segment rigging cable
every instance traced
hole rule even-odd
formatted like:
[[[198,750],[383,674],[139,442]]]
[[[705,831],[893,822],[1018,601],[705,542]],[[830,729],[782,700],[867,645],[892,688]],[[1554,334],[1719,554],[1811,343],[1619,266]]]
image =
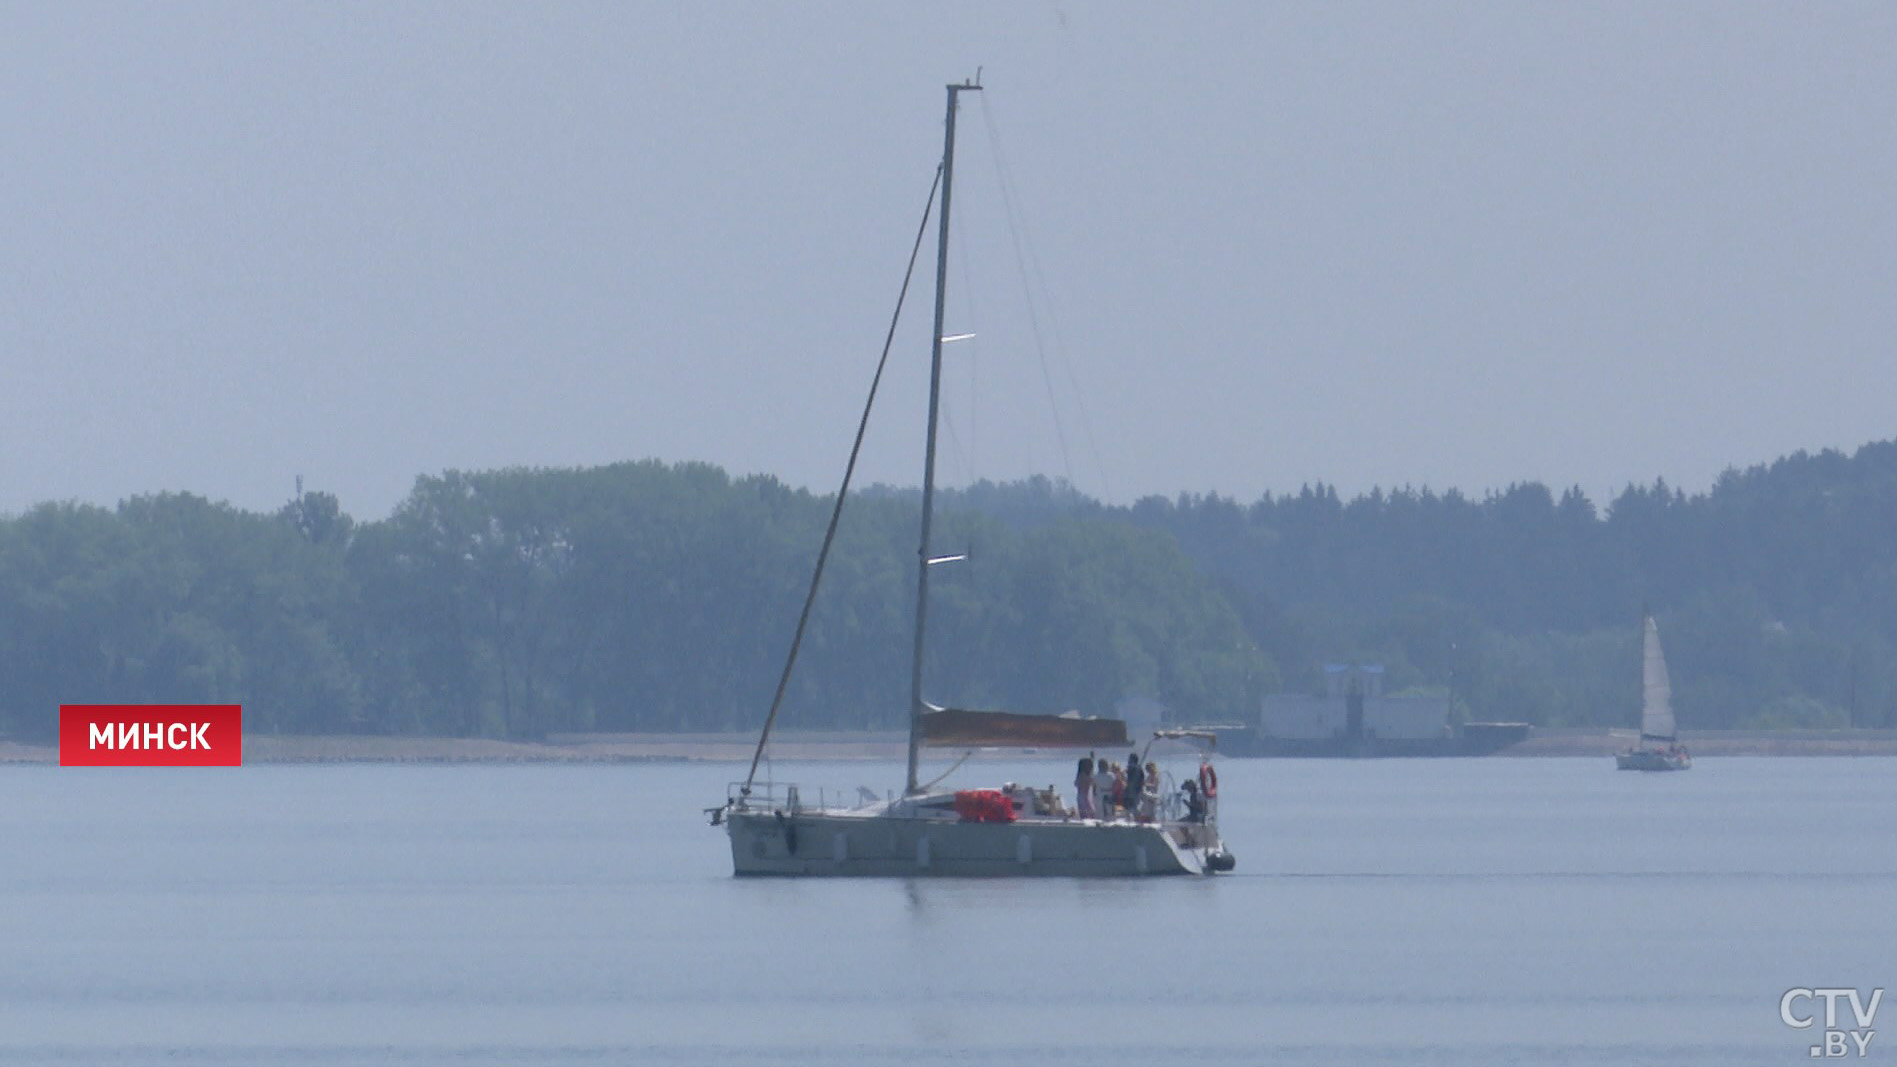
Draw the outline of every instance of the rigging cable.
[[[969,441],[965,446],[956,428],[957,405],[945,389],[939,405],[941,426],[946,438],[950,472],[961,474],[964,487],[972,485],[976,478],[974,418],[979,397],[975,389],[974,371],[981,341],[980,318],[976,308],[973,277],[968,266],[966,236],[956,222],[950,222],[958,239],[950,243],[955,250],[962,281],[959,289],[967,306],[966,319],[962,324],[968,330],[944,339],[966,342],[967,356],[959,358],[970,367],[969,388]]]
[[[965,464],[967,484],[972,484],[978,476],[978,459],[976,450],[979,445],[978,422],[979,409],[978,366],[981,348],[982,324],[976,298],[975,277],[969,265],[968,241],[964,229],[952,222],[963,236],[954,243],[962,282],[958,290],[967,309],[967,329],[974,335],[968,338],[967,354],[963,359],[968,368],[967,385],[969,405],[968,418],[968,443],[965,455],[959,456]],[[951,430],[951,440],[959,453],[963,450]]]
[[[938,776],[920,787],[920,791],[925,792],[947,778],[965,762],[974,755],[975,750],[971,749],[964,752],[960,757]]]
[[[1031,236],[1026,238],[1027,252],[1023,249],[1026,221],[1023,217],[1018,224],[1009,171],[1002,149],[991,102],[983,99],[980,108],[989,138],[1014,254],[1027,298],[1027,308],[1031,331],[1053,414],[1064,465],[1071,485],[1073,476],[1064,429],[1061,424],[1030,283],[1038,283],[1044,294],[1047,288],[1037,257],[1032,254]],[[1101,459],[1091,421],[1049,301],[1049,326],[1080,415],[1083,433],[1101,480],[1101,490],[1109,500],[1112,494],[1105,466]]]
[[[849,457],[786,661],[740,795],[749,798],[759,761],[763,755],[775,720],[786,692],[838,527],[845,500],[864,439],[875,397],[887,363],[915,266],[942,179],[942,166],[938,165],[921,220],[877,367],[871,383]]]

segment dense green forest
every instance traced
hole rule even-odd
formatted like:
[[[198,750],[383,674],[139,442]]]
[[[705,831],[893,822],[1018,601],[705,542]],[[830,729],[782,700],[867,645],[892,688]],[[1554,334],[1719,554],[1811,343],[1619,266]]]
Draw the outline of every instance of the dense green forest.
[[[1383,662],[1391,687],[1453,692],[1459,715],[1557,725],[1631,725],[1637,713],[1637,622],[1643,603],[1659,616],[1684,728],[1897,725],[1897,441],[1729,472],[1706,494],[1632,485],[1606,505],[1530,482],[1479,498],[1403,488],[1345,500],[1325,485],[1249,503],[1193,494],[1112,508],[1043,478],[944,493],[936,547],[971,557],[932,572],[930,697],[964,706],[1108,712],[1126,696],[1157,697],[1179,720],[1244,719],[1263,693],[1316,687],[1325,661]],[[109,509],[56,502],[0,522],[0,734],[49,737],[60,702],[243,702],[251,731],[538,736],[557,731],[752,729],[769,703],[831,502],[763,476],[735,479],[708,465],[642,462],[587,469],[520,469],[423,477],[387,520],[356,523],[326,493],[307,492],[274,513],[249,513],[183,493],[141,496]],[[784,718],[805,728],[895,727],[905,716],[918,494],[879,487],[851,499]]]

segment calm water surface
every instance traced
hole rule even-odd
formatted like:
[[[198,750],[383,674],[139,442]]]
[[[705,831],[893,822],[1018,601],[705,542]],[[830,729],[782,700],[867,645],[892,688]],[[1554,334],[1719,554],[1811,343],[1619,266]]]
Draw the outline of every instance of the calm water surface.
[[[1780,1024],[1777,999],[1791,986],[1897,987],[1897,760],[1705,759],[1686,775],[1623,775],[1604,760],[1227,761],[1222,826],[1240,864],[1231,877],[1137,881],[735,881],[725,839],[697,811],[722,799],[730,765],[514,766],[255,766],[232,770],[0,769],[0,1064],[955,1064],[1122,1064],[1763,1065],[1807,1063],[1810,1037]],[[778,765],[778,775],[814,785],[889,787],[900,765]],[[1063,781],[1069,763],[965,767],[960,781]],[[1897,1064],[1897,1015],[1873,1043],[1867,1062]]]

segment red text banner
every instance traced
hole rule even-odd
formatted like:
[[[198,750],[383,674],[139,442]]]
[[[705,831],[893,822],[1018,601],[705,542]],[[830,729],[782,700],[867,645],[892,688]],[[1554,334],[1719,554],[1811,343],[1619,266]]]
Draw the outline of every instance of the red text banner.
[[[242,766],[241,705],[60,705],[60,766]]]

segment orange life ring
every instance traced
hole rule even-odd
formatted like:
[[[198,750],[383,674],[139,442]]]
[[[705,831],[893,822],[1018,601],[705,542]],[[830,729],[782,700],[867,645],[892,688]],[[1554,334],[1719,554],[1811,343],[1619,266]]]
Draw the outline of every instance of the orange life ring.
[[[1215,798],[1217,794],[1218,784],[1216,771],[1209,762],[1201,765],[1199,777],[1201,790],[1205,796]]]

